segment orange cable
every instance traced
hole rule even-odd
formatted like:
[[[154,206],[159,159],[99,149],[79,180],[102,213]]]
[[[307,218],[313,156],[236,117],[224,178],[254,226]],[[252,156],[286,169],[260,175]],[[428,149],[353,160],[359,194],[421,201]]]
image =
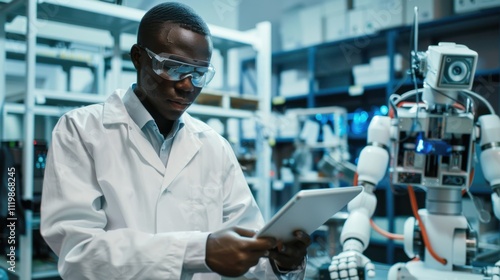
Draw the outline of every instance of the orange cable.
[[[395,234],[388,232],[384,230],[377,225],[375,223],[372,219],[370,219],[370,223],[372,227],[376,231],[383,236],[390,239],[399,240],[404,240],[404,236],[403,235]],[[353,180],[353,184],[354,186],[358,185],[358,174],[359,173],[355,172]]]
[[[390,239],[399,240],[404,240],[404,236],[403,235],[395,234],[388,232],[384,230],[377,225],[375,223],[372,219],[370,219],[370,223],[372,227],[376,231],[383,236]],[[354,186],[358,185],[358,174],[359,173],[355,172],[353,180],[353,184]]]
[[[447,263],[447,260],[437,255],[437,254],[432,247],[428,238],[428,237],[425,226],[421,219],[420,215],[418,213],[418,208],[416,199],[413,187],[410,184],[408,187],[408,193],[410,197],[410,200],[413,213],[419,224],[424,242],[424,244],[426,248],[434,259],[444,265],[448,264]]]
[[[471,168],[470,177],[469,189],[472,185],[472,183],[474,179],[475,173],[475,169],[473,168]],[[462,189],[461,194],[462,196],[466,194],[465,193],[467,192],[467,189]]]
[[[370,223],[373,229],[383,236],[390,239],[395,240],[404,240],[404,235],[391,233],[381,228],[371,219],[370,218]]]

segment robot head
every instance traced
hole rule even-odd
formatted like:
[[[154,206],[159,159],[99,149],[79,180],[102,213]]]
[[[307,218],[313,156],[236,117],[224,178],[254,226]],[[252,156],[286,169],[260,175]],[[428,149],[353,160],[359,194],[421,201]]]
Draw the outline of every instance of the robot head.
[[[438,90],[471,90],[477,63],[478,53],[463,45],[445,42],[447,43],[442,42],[435,46],[429,46],[429,47],[425,55],[425,61],[426,67],[423,67],[425,79],[425,83],[432,88]]]

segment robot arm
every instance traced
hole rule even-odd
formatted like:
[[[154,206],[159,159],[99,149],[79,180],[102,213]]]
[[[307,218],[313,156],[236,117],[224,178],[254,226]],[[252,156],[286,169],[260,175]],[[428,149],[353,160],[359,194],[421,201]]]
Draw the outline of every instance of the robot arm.
[[[343,245],[343,252],[332,258],[332,262],[329,268],[331,279],[358,279],[358,269],[364,269],[366,277],[375,277],[374,267],[370,260],[361,254],[369,246],[370,232],[370,219],[375,210],[377,201],[373,192],[375,187],[384,176],[386,172],[389,160],[389,155],[388,148],[390,144],[390,133],[391,121],[389,117],[375,116],[371,122],[368,129],[368,144],[361,152],[357,167],[358,180],[365,188],[364,192],[351,201],[348,205],[349,215],[343,227],[340,239]]]
[[[492,187],[492,193],[491,197],[493,206],[493,210],[496,218],[500,220],[500,174],[498,171],[500,167],[500,119],[497,115],[491,114],[489,115],[484,115],[479,118],[479,123],[481,131],[480,137],[481,135],[480,143],[481,151],[480,160],[485,179],[487,180]]]
[[[368,245],[370,234],[370,223],[369,221],[375,210],[377,201],[373,193],[375,187],[384,176],[386,172],[389,159],[388,148],[390,144],[390,118],[386,117],[376,116],[371,122],[368,131],[368,144],[361,152],[357,167],[358,181],[365,187],[365,191],[359,196],[348,204],[349,217],[344,225],[341,237],[343,244],[350,239],[355,239],[362,243],[363,247],[359,247],[357,251],[364,251]]]

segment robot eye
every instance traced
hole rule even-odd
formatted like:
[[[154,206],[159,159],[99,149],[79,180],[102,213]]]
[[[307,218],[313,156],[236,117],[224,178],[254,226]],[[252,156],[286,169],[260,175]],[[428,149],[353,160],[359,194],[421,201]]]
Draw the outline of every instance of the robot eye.
[[[444,56],[444,62],[442,70],[442,78],[439,85],[441,87],[457,87],[468,86],[472,81],[472,74],[474,62],[474,57],[466,56]]]

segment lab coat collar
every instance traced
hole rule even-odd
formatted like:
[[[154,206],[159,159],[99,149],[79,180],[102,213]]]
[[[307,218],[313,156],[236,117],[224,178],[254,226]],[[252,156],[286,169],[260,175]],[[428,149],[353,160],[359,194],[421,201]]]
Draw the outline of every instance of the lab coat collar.
[[[103,108],[103,125],[116,124],[128,124],[130,119],[129,115],[126,113],[127,111],[121,97],[126,93],[122,90],[118,89],[109,96],[105,102]]]
[[[126,92],[123,97],[122,100],[125,106],[128,113],[134,122],[142,129],[143,129],[146,124],[150,121],[154,121],[151,115],[141,102],[133,90],[136,86],[134,83]]]
[[[134,94],[131,86],[127,91],[122,90],[120,89],[116,90],[113,94],[108,97],[104,104],[103,115],[103,125],[116,124],[128,124],[132,121],[130,117],[124,104],[123,99],[126,94]],[[194,119],[186,112],[181,116],[182,120],[180,121],[185,123],[184,128],[188,130],[192,133],[198,133],[209,130],[211,128],[204,123],[194,121]]]
[[[173,146],[178,147],[172,149],[167,165],[170,168],[166,169],[150,143],[141,135],[141,131],[128,114],[122,99],[126,92],[122,90],[117,90],[105,101],[103,111],[103,125],[124,124],[128,126],[129,138],[143,158],[145,160],[159,172],[164,175],[162,190],[168,187],[181,171],[191,160],[195,156],[202,145],[202,143],[197,134],[211,129],[208,125],[193,118],[187,113],[184,113],[182,117],[185,124],[183,128],[177,134],[174,139]]]

